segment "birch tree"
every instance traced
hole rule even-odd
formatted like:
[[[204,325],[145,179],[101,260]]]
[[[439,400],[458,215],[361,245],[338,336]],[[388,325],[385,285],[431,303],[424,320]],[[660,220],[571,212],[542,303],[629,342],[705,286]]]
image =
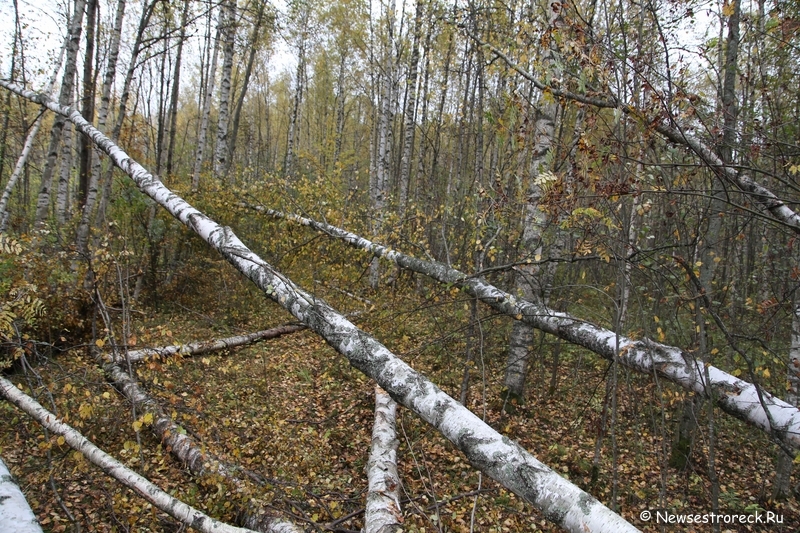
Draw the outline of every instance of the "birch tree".
[[[224,20],[221,33],[223,41],[223,61],[221,74],[219,98],[217,131],[214,164],[214,173],[217,178],[221,179],[225,177],[225,173],[228,167],[229,147],[228,143],[230,111],[231,84],[234,50],[234,44],[236,32],[236,0],[227,0],[223,5],[223,10],[220,21]]]
[[[0,457],[0,528],[4,531],[14,531],[18,533],[42,533],[42,530],[21,489],[6,465]]]
[[[149,481],[127,467],[98,448],[76,430],[63,422],[52,413],[45,409],[33,399],[21,391],[11,382],[0,376],[0,395],[26,413],[54,434],[62,436],[68,445],[82,454],[90,461],[119,482],[135,491],[143,498],[182,523],[205,533],[241,533],[252,532],[252,530],[231,526],[218,521],[171,496]]]
[[[36,226],[40,227],[44,224],[49,212],[55,170],[62,133],[65,121],[64,117],[57,117],[51,129],[47,159],[43,170],[37,202],[35,221]],[[78,51],[82,29],[83,16],[87,0],[75,0],[73,14],[69,26],[68,37],[69,43],[67,48],[64,71],[58,101],[63,105],[67,105],[72,101]]]
[[[547,218],[539,203],[543,193],[543,187],[553,176],[548,160],[552,160],[556,133],[556,122],[560,104],[543,90],[533,111],[535,115],[531,135],[531,158],[529,176],[530,182],[525,199],[522,236],[519,247],[524,257],[533,258],[533,262],[518,266],[513,291],[523,299],[539,304],[547,303],[542,300],[542,287],[538,287],[539,268],[537,264],[542,255],[543,245],[543,233],[547,224]],[[533,328],[524,322],[515,321],[509,336],[507,361],[505,373],[504,384],[509,398],[521,402],[524,397],[524,386],[533,338]],[[547,29],[543,38],[543,54],[541,58],[542,69],[547,77],[554,80],[561,79],[556,57],[557,50],[555,41],[558,23],[562,16],[562,3],[548,1],[546,5]]]
[[[108,117],[111,101],[111,92],[116,75],[122,27],[126,5],[126,0],[118,0],[116,10],[114,22],[110,37],[106,64],[101,92],[100,108],[98,112],[98,130],[106,134]],[[88,254],[88,239],[92,217],[97,199],[98,189],[102,168],[101,161],[98,154],[92,150],[92,167],[85,202],[83,206],[81,218],[76,233],[76,247],[80,254]]]
[[[101,149],[134,181],[141,190],[202,238],[273,300],[321,336],[335,349],[349,360],[350,364],[374,380],[400,404],[412,410],[441,433],[464,453],[470,463],[543,512],[549,519],[566,530],[584,533],[588,531],[631,532],[638,530],[589,495],[550,469],[517,444],[501,435],[372,337],[358,328],[322,300],[304,291],[244,245],[230,228],[221,226],[199,211],[166,187],[111,141],[85,121],[78,112],[8,82],[0,81],[0,85],[67,117]]]
[[[282,218],[310,227],[373,255],[391,261],[400,267],[428,276],[437,281],[454,285],[501,313],[591,351],[610,361],[616,360],[634,370],[650,375],[657,375],[698,394],[713,396],[715,402],[722,410],[764,431],[788,450],[800,449],[800,411],[753,383],[749,383],[710,365],[705,364],[680,348],[659,343],[649,339],[632,339],[573,316],[544,306],[523,300],[488,283],[480,277],[470,276],[442,263],[417,259],[334,226],[307,218],[256,207],[260,211],[273,217]]]
[[[198,134],[197,147],[195,155],[194,169],[192,176],[192,190],[197,191],[199,187],[200,174],[203,168],[212,100],[216,76],[219,45],[223,24],[223,18],[220,13],[219,21],[213,43],[213,52],[211,52],[211,60],[208,72],[205,76],[205,88],[204,95],[201,99],[201,103],[202,111]],[[206,52],[211,48],[210,39],[210,21],[209,24],[209,33],[206,40]],[[211,11],[209,11],[209,22],[211,15]]]

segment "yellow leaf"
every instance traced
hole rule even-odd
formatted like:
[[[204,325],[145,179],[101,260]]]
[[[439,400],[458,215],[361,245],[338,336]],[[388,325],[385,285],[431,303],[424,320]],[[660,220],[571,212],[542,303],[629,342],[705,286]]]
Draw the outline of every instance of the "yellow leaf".
[[[764,368],[762,373],[765,378],[769,378],[771,375],[768,368]]]
[[[732,16],[735,10],[735,5],[732,3],[725,3],[723,7],[722,12],[725,17],[729,17]]]
[[[82,419],[86,419],[91,418],[93,412],[93,408],[90,404],[82,403],[79,408],[79,415]]]
[[[103,347],[105,343],[103,339],[98,339],[95,341],[95,345],[99,348],[101,348]]]
[[[153,414],[148,412],[143,416],[142,421],[146,424],[152,424],[153,420]]]
[[[133,431],[138,432],[141,430],[143,423],[139,420],[132,422]]]
[[[103,393],[102,396],[105,399],[110,399],[111,396],[109,392],[107,391]]]
[[[63,436],[59,436],[57,440],[57,444],[60,445],[64,445],[65,443],[65,439]]]

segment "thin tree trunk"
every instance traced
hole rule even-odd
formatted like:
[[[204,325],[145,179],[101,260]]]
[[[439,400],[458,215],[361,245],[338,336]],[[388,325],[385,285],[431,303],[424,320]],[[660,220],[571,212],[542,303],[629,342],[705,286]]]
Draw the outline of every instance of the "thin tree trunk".
[[[249,86],[255,59],[256,53],[259,49],[258,44],[262,26],[264,21],[265,7],[265,3],[257,2],[257,8],[256,19],[253,28],[250,40],[249,52],[242,84],[234,109],[231,131],[229,137],[228,155],[229,157],[227,164],[226,173],[230,173],[231,168],[235,154],[237,140],[241,114],[246,94]]]
[[[286,325],[245,335],[241,335],[210,341],[168,346],[157,348],[147,348],[129,351],[124,358],[120,356],[111,359],[116,362],[126,361],[131,363],[135,363],[153,357],[165,358],[179,353],[181,356],[198,355],[229,349],[240,346],[253,344],[253,343],[274,338],[306,329],[306,326],[298,325]]]
[[[51,129],[50,139],[46,162],[42,174],[41,183],[37,200],[37,205],[35,217],[35,227],[43,227],[48,215],[50,206],[51,192],[54,180],[54,173],[65,120],[61,115],[57,115]],[[84,10],[87,0],[75,0],[73,17],[70,23],[65,67],[58,101],[62,105],[69,105],[73,94],[77,60]]]
[[[184,0],[183,10],[181,15],[180,30],[173,73],[173,79],[169,110],[169,118],[168,122],[169,126],[168,141],[166,164],[166,175],[171,177],[173,170],[175,144],[177,129],[177,121],[179,100],[180,82],[180,74],[181,70],[183,49],[186,38],[186,29],[188,22],[188,17],[190,0]]]
[[[197,146],[192,182],[192,191],[196,192],[199,188],[200,173],[202,173],[207,141],[208,127],[215,82],[220,39],[222,28],[224,24],[224,17],[221,13],[214,40],[212,57],[208,75],[206,80],[205,97],[203,105],[200,128],[198,134]]]
[[[94,123],[95,98],[95,90],[93,70],[94,62],[96,16],[98,5],[97,0],[87,0],[86,29],[86,45],[83,74],[83,92],[81,102],[81,112],[84,118],[91,123]],[[84,136],[79,136],[79,183],[78,204],[79,208],[85,208],[89,190],[91,154],[90,140]]]
[[[222,34],[224,44],[223,49],[223,61],[220,86],[217,131],[214,164],[214,173],[216,178],[223,179],[228,166],[228,143],[230,111],[231,80],[234,50],[234,42],[236,31],[236,0],[227,0],[223,5],[223,16],[224,24]]]
[[[530,164],[530,183],[525,200],[523,222],[523,234],[518,246],[524,257],[533,263],[541,259],[543,232],[547,223],[547,216],[538,206],[543,193],[539,179],[551,170],[546,162],[555,142],[555,130],[557,115],[560,107],[556,99],[543,92],[537,105],[537,114],[532,131],[532,160]],[[513,325],[510,336],[504,382],[504,388],[509,400],[521,403],[524,401],[524,387],[533,336],[532,326],[517,320]],[[539,276],[539,267],[534,264],[524,264],[519,267],[515,277],[513,293],[528,301],[536,303],[547,303],[542,300],[542,287],[538,286],[536,281]],[[543,56],[541,60],[544,69],[554,79],[560,78],[556,58],[555,32],[557,22],[561,17],[560,4],[548,4],[549,30]]]
[[[65,223],[67,219],[67,215],[69,199],[69,185],[72,166],[73,152],[73,129],[71,123],[67,122],[63,127],[62,134],[60,170],[56,198],[56,220],[61,224]],[[79,148],[81,143],[80,140],[83,136],[78,136],[76,140]]]
[[[793,300],[791,330],[791,341],[789,353],[788,375],[787,377],[788,385],[786,397],[786,402],[796,407],[800,407],[800,289],[795,288]],[[788,454],[783,450],[778,450],[776,474],[773,484],[772,496],[776,501],[788,498],[792,492],[790,482],[793,466],[794,456]]]
[[[399,183],[399,191],[398,210],[401,222],[405,216],[409,193],[414,142],[416,126],[415,116],[416,112],[417,75],[419,59],[419,45],[422,26],[423,0],[416,0],[416,8],[411,55],[409,62],[409,71],[407,79],[407,95],[405,110],[403,150],[401,160]]]

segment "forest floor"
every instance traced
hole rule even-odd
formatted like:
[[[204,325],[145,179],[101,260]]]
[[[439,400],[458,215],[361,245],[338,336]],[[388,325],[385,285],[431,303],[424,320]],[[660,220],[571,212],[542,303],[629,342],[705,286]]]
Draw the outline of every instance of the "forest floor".
[[[357,531],[361,528],[367,482],[365,471],[373,419],[373,384],[311,332],[305,331],[247,347],[204,356],[150,360],[137,366],[140,381],[207,450],[258,475],[264,482],[238,494],[219,479],[198,483],[161,446],[145,426],[137,433],[131,425],[137,419],[88,354],[88,345],[75,346],[57,355],[35,361],[34,371],[12,373],[12,380],[85,434],[92,441],[175,496],[223,520],[232,521],[255,500],[312,531]],[[610,506],[615,502],[623,517],[644,531],[715,531],[712,525],[662,527],[640,519],[642,510],[668,509],[675,515],[712,513],[707,458],[707,409],[703,409],[690,465],[683,473],[667,467],[671,436],[684,394],[673,386],[619,369],[616,408],[609,400],[595,480],[592,475],[597,439],[603,425],[608,363],[576,348],[540,339],[539,354],[531,369],[527,401],[504,415],[500,401],[507,319],[484,314],[476,340],[477,354],[471,373],[469,408],[551,467]],[[177,523],[104,475],[5,401],[0,403],[0,453],[16,476],[46,531],[183,531]],[[557,531],[538,512],[472,468],[449,442],[402,407],[398,414],[399,461],[406,532],[444,532]],[[423,298],[392,292],[376,303],[364,304],[353,320],[456,398],[463,378],[468,301],[446,290]],[[795,499],[779,503],[769,501],[775,448],[761,433],[715,410],[717,469],[721,483],[720,513],[753,516],[774,511],[783,524],[722,525],[721,531],[800,531],[800,507]],[[134,314],[129,344],[139,347],[191,342],[273,327],[290,319],[267,301],[260,316],[228,323],[210,311],[190,312],[179,306]],[[559,354],[555,381],[551,380],[555,353]]]

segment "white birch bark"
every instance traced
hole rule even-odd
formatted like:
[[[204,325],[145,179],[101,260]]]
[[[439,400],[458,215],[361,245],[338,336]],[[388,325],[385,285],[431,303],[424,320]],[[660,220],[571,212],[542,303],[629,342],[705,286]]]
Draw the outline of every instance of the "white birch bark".
[[[787,385],[786,402],[793,406],[800,407],[800,290],[795,289],[792,310],[791,334],[787,378]],[[794,456],[788,454],[783,450],[778,450],[778,459],[776,463],[776,475],[773,485],[772,495],[774,499],[785,499],[791,495],[791,476]]]
[[[0,457],[0,531],[5,531],[19,533],[42,533],[42,530],[21,489],[5,463]]]
[[[263,340],[273,339],[283,335],[301,331],[307,327],[299,325],[287,325],[248,334],[236,336],[205,342],[199,342],[182,345],[175,345],[129,351],[127,356],[117,355],[107,355],[107,359],[116,362],[128,361],[134,363],[153,357],[165,358],[177,354],[184,356],[189,355],[199,355],[250,344]]]
[[[159,487],[130,469],[97,447],[72,427],[60,421],[56,416],[45,409],[32,398],[24,393],[4,377],[0,376],[0,395],[33,418],[52,433],[63,437],[68,445],[82,454],[92,463],[119,482],[140,494],[144,499],[182,523],[205,533],[244,533],[252,530],[232,526],[218,521],[162,491]]]
[[[634,340],[563,312],[556,311],[545,306],[522,300],[480,279],[468,275],[441,263],[417,259],[336,227],[306,218],[261,208],[254,208],[267,215],[292,221],[307,226],[392,262],[403,268],[428,276],[440,282],[454,285],[482,301],[497,311],[529,324],[535,328],[585,348],[609,360],[616,358],[620,363],[645,374],[655,374],[705,397],[713,397],[717,406],[729,414],[766,432],[774,439],[790,449],[800,449],[800,410],[757,386],[709,365],[706,380],[703,362],[679,348],[662,344],[646,338]]]
[[[374,380],[400,404],[410,409],[435,428],[463,452],[470,463],[543,512],[548,519],[566,530],[581,533],[598,531],[621,533],[639,531],[621,517],[538,460],[518,444],[500,434],[368,334],[357,327],[322,300],[304,291],[245,246],[229,227],[221,226],[189,204],[131,158],[119,147],[89,124],[75,111],[9,82],[0,80],[0,85],[69,118],[77,128],[89,136],[142,191],[202,238],[273,300],[321,336],[335,349],[349,360],[350,364]],[[498,298],[498,290],[493,289],[491,298]]]
[[[73,141],[73,129],[71,123],[67,122],[63,127],[61,153],[61,166],[59,175],[56,199],[56,220],[62,225],[67,219],[68,200],[69,192],[69,184],[74,150],[72,145]]]
[[[207,142],[208,126],[215,83],[221,30],[224,18],[220,16],[220,21],[217,28],[214,43],[211,64],[209,70],[205,97],[203,101],[203,107],[200,128],[198,133],[197,148],[195,156],[195,161],[192,179],[192,191],[196,192],[199,188],[199,180],[203,165],[205,154],[205,150]]]
[[[411,54],[407,79],[407,99],[405,108],[404,127],[404,135],[399,182],[399,203],[398,208],[401,222],[405,215],[409,195],[411,172],[416,123],[415,119],[417,87],[418,64],[420,55],[419,51],[423,9],[423,0],[416,0],[416,7]]]
[[[365,511],[365,522],[364,533],[392,533],[401,531],[403,520],[400,503],[400,481],[397,469],[397,456],[398,442],[396,432],[396,413],[397,405],[384,390],[375,386],[375,419],[373,429],[370,456],[367,464],[368,488]]]
[[[227,0],[223,6],[224,11],[223,18],[225,22],[222,33],[224,41],[223,54],[223,61],[220,86],[217,131],[214,161],[214,174],[219,179],[223,178],[227,168],[228,152],[229,145],[228,140],[228,129],[230,110],[231,80],[233,62],[236,19],[236,0]]]
[[[559,109],[558,101],[543,90],[534,109],[535,117],[532,135],[532,160],[530,164],[529,176],[530,182],[524,205],[523,232],[519,248],[524,256],[533,259],[542,255],[542,241],[543,233],[548,222],[548,217],[539,205],[543,194],[540,177],[551,171],[547,166],[547,159],[554,144],[556,127],[556,119]],[[524,386],[534,333],[532,326],[521,321],[515,321],[509,336],[508,352],[504,380],[504,386],[509,397],[521,401],[524,397]],[[520,265],[515,276],[513,293],[528,301],[544,304],[542,293],[550,291],[546,288],[537,286],[537,281],[540,277],[538,264],[534,261],[529,264]],[[554,32],[561,15],[561,3],[547,1],[548,31],[545,37],[549,40],[541,58],[542,68],[551,79],[560,79],[560,74],[557,64]]]
[[[392,154],[393,93],[394,79],[393,49],[394,45],[394,12],[390,9],[386,15],[387,27],[382,46],[382,64],[374,66],[380,69],[381,86],[379,99],[380,105],[380,113],[378,117],[377,148],[375,152],[377,160],[374,166],[375,172],[375,178],[371,181],[370,196],[372,211],[372,236],[377,236],[382,229],[387,200],[389,177]],[[377,290],[380,274],[379,261],[375,257],[370,266],[369,282],[372,288]]]
[[[36,226],[40,227],[45,221],[48,215],[50,205],[51,193],[54,180],[54,172],[64,124],[64,118],[57,116],[52,127],[47,157],[42,174],[40,189],[38,194],[35,221]],[[76,63],[82,29],[83,16],[86,0],[75,0],[75,11],[71,20],[69,30],[65,66],[59,97],[59,102],[63,105],[67,105],[72,98],[76,69]]]

